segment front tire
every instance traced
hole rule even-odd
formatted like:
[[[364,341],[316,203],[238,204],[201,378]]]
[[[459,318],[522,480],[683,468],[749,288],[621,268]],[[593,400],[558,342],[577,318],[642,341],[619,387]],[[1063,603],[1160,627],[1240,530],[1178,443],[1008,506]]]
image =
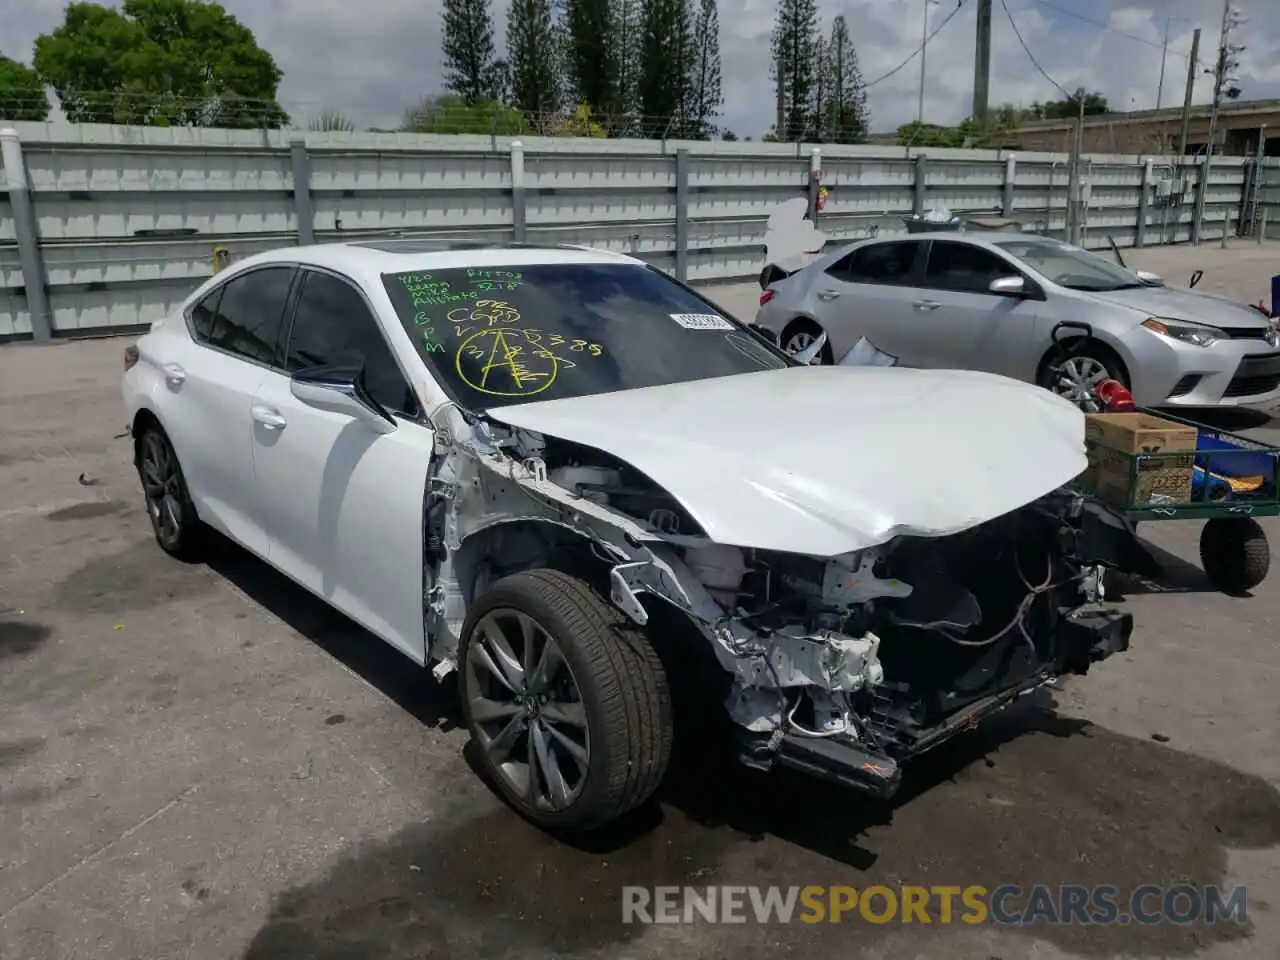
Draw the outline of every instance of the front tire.
[[[1097,400],[1092,391],[1104,379],[1116,380],[1129,389],[1128,376],[1120,359],[1111,350],[1095,343],[1090,343],[1073,352],[1066,359],[1050,358],[1044,365],[1039,382],[1040,386],[1069,400],[1087,413],[1098,412]]]
[[[160,426],[154,423],[144,428],[137,445],[137,467],[144,494],[147,512],[157,541],[165,552],[179,559],[190,562],[200,558],[206,544],[205,529],[196,512],[178,458],[168,437]]]
[[[1269,544],[1264,529],[1255,519],[1247,517],[1221,517],[1208,520],[1202,530],[1200,541],[1200,551],[1202,566],[1210,582],[1224,593],[1235,595],[1245,594],[1261,584],[1268,575],[1271,560]]]
[[[520,815],[546,830],[565,833],[588,831],[614,821],[649,798],[662,779],[670,757],[673,731],[671,701],[665,671],[646,637],[586,582],[559,571],[546,569],[521,572],[499,581],[473,604],[463,627],[459,653],[459,679],[464,716],[486,774]]]

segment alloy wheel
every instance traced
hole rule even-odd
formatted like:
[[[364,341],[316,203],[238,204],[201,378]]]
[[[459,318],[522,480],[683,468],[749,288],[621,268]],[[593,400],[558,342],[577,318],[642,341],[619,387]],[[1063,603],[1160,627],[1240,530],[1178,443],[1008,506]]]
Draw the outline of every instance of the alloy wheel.
[[[794,333],[788,338],[783,350],[790,355],[795,355],[809,347],[815,342],[816,336],[811,332],[807,330],[801,330]]]
[[[153,431],[144,437],[140,470],[150,518],[157,537],[165,544],[177,543],[183,532],[181,478],[172,449],[164,437]]]
[[[1103,363],[1094,357],[1084,356],[1076,356],[1063,361],[1053,369],[1051,378],[1053,392],[1069,400],[1086,412],[1097,412],[1098,406],[1095,390],[1098,384],[1112,376]]]
[[[556,812],[566,810],[580,796],[587,779],[591,747],[588,723],[580,689],[561,649],[549,632],[530,616],[514,609],[500,608],[490,611],[476,623],[468,643],[464,680],[468,707],[479,744],[489,764],[513,794],[538,811]]]

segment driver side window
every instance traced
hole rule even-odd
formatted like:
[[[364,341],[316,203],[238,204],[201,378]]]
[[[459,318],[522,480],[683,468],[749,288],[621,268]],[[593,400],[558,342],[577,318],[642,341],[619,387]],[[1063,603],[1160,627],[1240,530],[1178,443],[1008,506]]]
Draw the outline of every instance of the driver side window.
[[[327,273],[308,271],[304,277],[286,352],[286,367],[290,374],[309,367],[340,363],[363,363],[365,384],[370,396],[388,410],[412,418],[419,416],[420,407],[413,390],[399,367],[378,323],[364,298],[352,285]]]

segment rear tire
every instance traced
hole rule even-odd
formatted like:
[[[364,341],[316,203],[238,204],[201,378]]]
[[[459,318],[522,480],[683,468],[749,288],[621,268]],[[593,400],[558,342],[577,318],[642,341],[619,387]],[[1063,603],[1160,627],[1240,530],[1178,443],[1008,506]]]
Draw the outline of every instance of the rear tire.
[[[1238,595],[1247,593],[1262,583],[1268,575],[1271,559],[1270,550],[1265,531],[1255,519],[1246,517],[1214,518],[1207,521],[1200,536],[1200,551],[1202,566],[1210,582],[1225,594]]]
[[[779,342],[782,350],[790,355],[794,355],[812,344],[824,331],[818,323],[808,318],[801,317],[794,320],[785,328]],[[820,363],[824,365],[832,365],[835,361],[829,338],[820,355]]]
[[[612,822],[647,800],[660,783],[670,758],[673,733],[671,698],[663,665],[643,634],[586,582],[554,569],[519,572],[498,582],[472,605],[464,625],[459,652],[459,680],[464,716],[487,777],[522,816],[548,831],[566,833],[588,831]]]
[[[143,429],[136,446],[136,464],[145,499],[147,512],[157,541],[165,553],[189,563],[200,559],[207,545],[207,529],[199,518],[189,492],[182,469],[170,440],[159,424],[154,422]]]

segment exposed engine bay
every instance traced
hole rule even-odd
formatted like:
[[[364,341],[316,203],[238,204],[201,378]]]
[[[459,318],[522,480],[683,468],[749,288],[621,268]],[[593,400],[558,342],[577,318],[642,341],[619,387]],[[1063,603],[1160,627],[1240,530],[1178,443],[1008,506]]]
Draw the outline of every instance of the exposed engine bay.
[[[756,767],[789,766],[887,798],[899,786],[900,765],[1060,675],[1087,672],[1092,663],[1129,647],[1132,615],[1102,608],[1107,568],[1140,569],[1145,559],[1128,521],[1101,503],[1064,489],[951,537],[899,537],[873,548],[826,559],[715,543],[672,495],[628,464],[598,450],[454,412],[455,436],[439,431],[440,467],[428,486],[425,579],[429,654],[439,678],[452,671],[466,606],[496,580],[514,570],[571,563],[590,568],[615,606],[641,628],[662,613],[678,612],[689,642],[704,645],[723,683],[706,689],[725,691],[724,707],[738,735],[741,760]]]

